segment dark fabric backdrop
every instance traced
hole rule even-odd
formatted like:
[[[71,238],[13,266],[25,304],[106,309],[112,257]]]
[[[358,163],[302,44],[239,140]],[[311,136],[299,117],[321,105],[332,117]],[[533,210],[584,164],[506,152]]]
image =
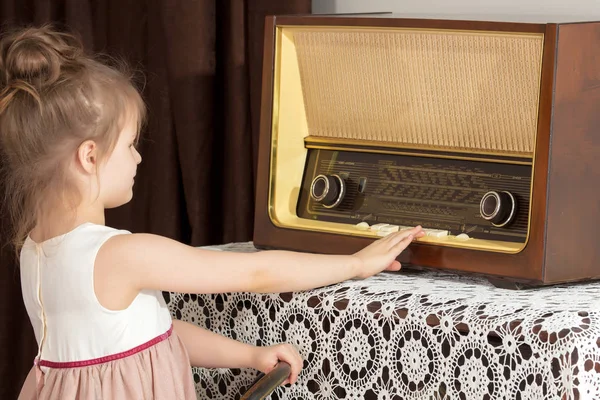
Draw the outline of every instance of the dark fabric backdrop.
[[[145,75],[143,93],[149,108],[149,118],[141,144],[142,163],[139,168],[133,202],[107,213],[107,224],[137,232],[149,232],[164,235],[192,245],[201,245],[251,240],[253,225],[254,184],[258,137],[264,17],[269,14],[310,13],[311,0],[0,0],[0,17],[3,27],[51,22],[78,32],[88,49],[122,57]],[[36,353],[36,346],[32,330],[22,302],[18,268],[8,247],[2,247],[0,261],[0,399],[15,399]],[[6,240],[6,217],[0,217],[2,240]]]

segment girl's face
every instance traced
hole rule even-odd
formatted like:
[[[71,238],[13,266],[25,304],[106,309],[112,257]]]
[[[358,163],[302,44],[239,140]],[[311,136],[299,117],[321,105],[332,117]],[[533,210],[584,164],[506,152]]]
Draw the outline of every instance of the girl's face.
[[[140,155],[134,145],[137,135],[137,125],[134,118],[128,118],[128,122],[123,130],[120,134],[117,142],[112,152],[100,168],[99,174],[100,182],[100,194],[99,199],[106,208],[114,208],[127,203],[132,199],[133,193],[134,178],[137,170],[137,166],[142,160]]]

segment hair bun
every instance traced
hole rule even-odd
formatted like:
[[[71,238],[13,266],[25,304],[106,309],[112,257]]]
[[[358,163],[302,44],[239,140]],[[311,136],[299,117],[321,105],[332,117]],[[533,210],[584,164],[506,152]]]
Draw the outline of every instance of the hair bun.
[[[82,52],[82,45],[71,35],[54,31],[50,27],[30,28],[4,37],[0,42],[0,70],[3,86],[9,86],[21,80],[38,90],[57,81],[61,75],[61,71],[65,68],[72,68],[77,65],[77,58]]]

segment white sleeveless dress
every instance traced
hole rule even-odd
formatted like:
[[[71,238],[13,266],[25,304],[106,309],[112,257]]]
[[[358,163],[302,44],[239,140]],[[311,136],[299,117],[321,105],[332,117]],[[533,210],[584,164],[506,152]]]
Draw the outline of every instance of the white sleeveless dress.
[[[95,259],[100,248],[111,236],[131,233],[86,222],[65,234],[40,243],[27,238],[21,251],[20,265],[23,299],[34,330],[39,350],[35,362],[39,377],[35,391],[37,399],[85,400],[108,399],[196,399],[194,385],[188,355],[182,343],[173,330],[171,316],[160,291],[141,291],[127,309],[117,311],[106,309],[97,300],[94,290],[93,275]]]

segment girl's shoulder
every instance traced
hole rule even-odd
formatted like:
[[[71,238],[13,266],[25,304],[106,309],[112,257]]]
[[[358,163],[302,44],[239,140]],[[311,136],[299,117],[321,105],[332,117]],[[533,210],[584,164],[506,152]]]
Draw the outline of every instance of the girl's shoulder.
[[[88,222],[80,225],[72,231],[71,237],[73,241],[84,244],[100,246],[109,239],[114,236],[121,235],[131,235],[130,231],[109,226],[91,223]]]
[[[25,241],[20,255],[23,256],[30,252],[37,254],[38,250],[43,250],[43,254],[47,256],[56,255],[63,250],[76,250],[81,251],[90,250],[94,253],[109,239],[114,236],[127,234],[131,234],[130,231],[90,222],[85,222],[75,227],[66,233],[38,242],[33,240],[28,236]]]
[[[91,222],[87,222],[80,225],[74,229],[74,231],[78,230],[85,233],[98,234],[131,234],[131,232],[127,230],[123,229],[116,228],[106,225],[96,224]]]
[[[109,235],[120,234],[130,234],[131,232],[121,229],[114,228],[106,225],[103,225],[90,222],[85,222],[78,225],[69,231],[45,240],[37,242],[28,235],[25,241],[25,245],[41,245],[59,242],[76,237],[79,238],[84,237]]]

